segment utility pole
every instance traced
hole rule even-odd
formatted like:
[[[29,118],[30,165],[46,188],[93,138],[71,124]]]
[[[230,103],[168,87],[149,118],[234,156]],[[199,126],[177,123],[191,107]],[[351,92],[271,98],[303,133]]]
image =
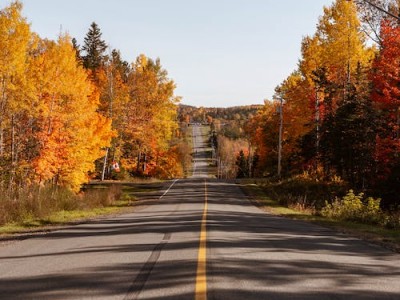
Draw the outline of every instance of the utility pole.
[[[114,62],[112,57],[112,53],[110,53],[109,56],[111,58],[109,62],[108,61],[107,75],[109,82],[109,102],[110,100],[109,109],[109,118],[110,118],[112,122],[111,126],[113,130],[113,107],[114,93],[113,74]],[[101,177],[101,181],[104,181],[107,169],[107,165],[109,153],[110,151],[110,147],[106,147],[106,152],[104,157],[103,166]]]
[[[280,118],[279,127],[279,131],[278,150],[278,166],[277,168],[278,178],[281,179],[281,172],[282,168],[281,164],[282,156],[282,144],[283,124],[283,98],[280,96],[276,96],[275,95],[274,100],[278,100],[280,104],[279,107],[279,120]]]
[[[316,140],[315,144],[316,150],[316,157],[315,170],[318,171],[319,159],[320,138],[320,107],[319,92],[318,94],[319,89],[319,85],[317,85],[315,93],[316,102],[315,103],[315,115],[316,135]]]

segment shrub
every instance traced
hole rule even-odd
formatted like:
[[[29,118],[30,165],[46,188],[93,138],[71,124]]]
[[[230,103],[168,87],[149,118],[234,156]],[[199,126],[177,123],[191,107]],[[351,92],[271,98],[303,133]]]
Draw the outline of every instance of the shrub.
[[[387,228],[392,229],[400,229],[400,212],[394,212],[386,216],[385,220],[385,224],[384,224]]]
[[[354,194],[353,190],[351,190],[341,199],[336,198],[331,204],[326,202],[326,206],[321,210],[321,214],[326,217],[333,219],[337,219],[342,220],[359,222],[371,224],[382,224],[385,219],[384,214],[380,208],[380,203],[381,199],[375,199],[371,197],[364,199],[364,193],[357,194],[359,195]]]
[[[334,200],[336,195],[345,195],[346,189],[342,182],[325,181],[317,181],[312,178],[309,178],[305,176],[300,176],[284,180],[280,182],[264,182],[259,184],[263,186],[263,189],[268,196],[279,201],[282,206],[293,207],[309,210],[321,210],[325,205],[324,199]]]

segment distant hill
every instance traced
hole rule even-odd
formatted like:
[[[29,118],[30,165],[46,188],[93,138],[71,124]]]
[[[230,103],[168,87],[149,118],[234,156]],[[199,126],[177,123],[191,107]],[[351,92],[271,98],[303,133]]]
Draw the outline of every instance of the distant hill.
[[[179,119],[182,121],[191,122],[211,123],[215,120],[226,121],[243,121],[247,120],[252,116],[257,113],[257,111],[263,107],[263,105],[257,105],[237,106],[225,108],[211,107],[197,107],[181,104],[180,103],[178,110]]]

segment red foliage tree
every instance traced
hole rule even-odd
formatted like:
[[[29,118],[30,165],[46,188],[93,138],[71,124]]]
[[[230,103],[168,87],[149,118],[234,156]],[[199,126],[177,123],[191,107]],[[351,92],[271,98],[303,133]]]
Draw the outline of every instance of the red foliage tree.
[[[377,151],[376,158],[380,167],[382,175],[386,176],[396,163],[400,148],[399,123],[400,125],[400,27],[384,20],[381,27],[382,47],[380,52],[373,64],[372,74],[371,78],[373,85],[372,99],[380,113],[381,117],[381,124],[377,141]]]

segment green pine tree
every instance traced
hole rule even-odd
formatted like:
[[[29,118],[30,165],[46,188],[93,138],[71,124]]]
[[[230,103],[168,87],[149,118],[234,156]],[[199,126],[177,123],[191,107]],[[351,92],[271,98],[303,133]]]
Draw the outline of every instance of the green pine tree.
[[[248,167],[248,163],[243,150],[241,150],[238,157],[237,158],[236,165],[238,166],[237,177],[238,178],[247,178],[249,173]]]
[[[119,50],[113,49],[111,53],[111,57],[110,58],[111,62],[114,67],[119,73],[124,82],[126,83],[128,76],[131,70],[130,66],[128,62],[122,59],[121,54]]]
[[[376,133],[376,116],[370,98],[370,84],[367,76],[367,72],[359,65],[357,71],[353,79],[354,83],[349,83],[346,88],[346,96],[344,100],[338,103],[338,107],[332,110],[331,101],[335,94],[342,92],[335,85],[326,80],[320,81],[327,95],[325,99],[325,115],[321,127],[321,133],[319,154],[324,169],[325,175],[338,175],[350,183],[353,188],[366,188],[373,180],[375,141]]]
[[[101,39],[102,34],[97,24],[93,22],[90,27],[88,32],[84,40],[84,44],[82,49],[86,55],[83,56],[83,61],[84,67],[93,71],[99,68],[103,64],[105,57],[105,52],[107,49],[107,45],[105,41]]]
[[[72,45],[76,52],[76,55],[77,61],[81,63],[82,62],[81,51],[80,46],[77,41],[76,38],[72,38],[71,43],[72,41]]]

